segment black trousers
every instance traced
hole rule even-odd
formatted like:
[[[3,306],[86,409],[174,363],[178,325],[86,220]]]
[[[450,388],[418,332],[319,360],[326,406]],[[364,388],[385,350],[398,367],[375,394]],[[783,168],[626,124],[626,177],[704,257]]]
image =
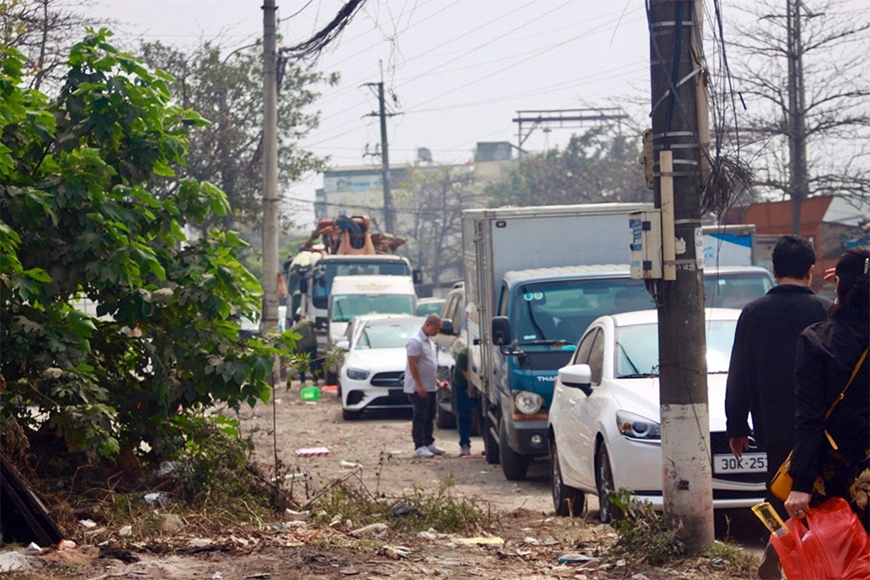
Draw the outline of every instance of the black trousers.
[[[421,397],[416,393],[409,394],[408,396],[413,408],[412,427],[412,435],[415,449],[426,446],[434,443],[433,431],[435,414],[436,396],[436,392],[428,392],[426,398]]]

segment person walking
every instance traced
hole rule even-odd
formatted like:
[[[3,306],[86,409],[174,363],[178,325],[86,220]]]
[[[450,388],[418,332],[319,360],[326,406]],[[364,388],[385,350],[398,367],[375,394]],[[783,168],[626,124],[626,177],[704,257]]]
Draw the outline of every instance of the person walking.
[[[313,379],[317,381],[319,366],[317,358],[317,342],[314,327],[314,323],[310,320],[302,318],[300,314],[294,315],[295,323],[291,329],[292,332],[300,335],[300,339],[296,341],[296,353],[307,355],[307,360],[302,362],[299,370],[300,380],[304,384],[306,381],[306,372],[305,368],[307,367],[311,373]]]
[[[427,316],[422,327],[413,334],[406,344],[407,359],[403,387],[404,392],[408,395],[413,410],[412,423],[412,433],[415,449],[414,455],[417,457],[430,458],[445,452],[435,444],[433,435],[436,400],[436,380],[437,370],[436,347],[431,337],[437,335],[441,327],[441,317],[434,313]]]
[[[731,451],[738,460],[749,447],[749,437],[753,432],[756,443],[767,451],[767,481],[771,479],[790,452],[794,441],[794,380],[795,348],[798,337],[805,328],[828,317],[832,302],[814,294],[810,287],[816,255],[809,240],[787,234],[779,239],[772,252],[773,274],[778,283],[766,295],[751,302],[743,308],[736,327],[726,388],[725,408],[727,421],[726,430]],[[775,551],[769,543],[759,572],[760,578],[780,578],[780,571]],[[768,492],[766,498],[785,519],[786,513],[783,502]],[[748,424],[751,413],[752,427]]]
[[[870,374],[867,351],[870,340],[870,248],[862,247],[848,250],[840,258],[835,269],[837,299],[835,308],[829,320],[812,325],[800,335],[796,346],[797,357],[795,369],[796,407],[794,450],[788,474],[793,478],[792,490],[785,502],[785,507],[789,515],[801,518],[806,510],[829,497],[842,497],[848,501],[866,529],[870,532],[870,516],[868,512],[867,495],[870,490]],[[822,478],[824,493],[814,498],[814,487],[818,477]],[[830,446],[826,431],[837,445],[836,451]],[[838,397],[839,402],[826,418],[827,411]]]
[[[459,434],[460,456],[470,456],[470,446],[471,422],[473,406],[473,400],[469,394],[468,369],[468,346],[460,349],[455,358],[452,379],[452,387],[456,397],[457,428]]]

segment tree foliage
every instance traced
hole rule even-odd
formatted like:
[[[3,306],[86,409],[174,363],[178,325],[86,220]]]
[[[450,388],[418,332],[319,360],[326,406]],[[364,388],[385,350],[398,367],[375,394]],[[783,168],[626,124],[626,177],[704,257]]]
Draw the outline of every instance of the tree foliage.
[[[865,15],[845,12],[843,2],[832,0],[807,0],[797,3],[801,16],[800,42],[789,48],[789,21],[786,17],[786,3],[767,1],[753,4],[736,26],[737,36],[731,39],[729,60],[738,90],[746,106],[737,122],[742,148],[751,158],[759,191],[781,197],[792,195],[790,184],[791,156],[789,146],[796,138],[789,101],[789,59],[802,59],[803,106],[797,105],[805,127],[807,159],[806,195],[830,195],[870,198],[870,166],[867,162],[870,133],[870,81],[865,56],[870,48],[870,24]]]
[[[458,278],[462,272],[461,214],[463,209],[480,207],[482,203],[481,185],[474,180],[474,173],[464,168],[446,166],[431,168],[421,168],[406,173],[402,188],[404,192],[396,201],[402,231],[407,234],[408,243],[399,250],[424,274],[424,282],[438,285],[445,274]]]
[[[3,422],[16,421],[32,436],[61,441],[65,449],[109,456],[147,441],[156,452],[169,453],[172,415],[221,401],[233,407],[268,399],[273,358],[293,344],[289,339],[240,341],[238,316],[257,316],[260,286],[235,256],[244,243],[232,231],[211,231],[209,237],[187,242],[184,226],[201,225],[229,211],[226,196],[212,184],[174,175],[173,167],[183,166],[189,130],[208,125],[197,113],[171,103],[168,74],[148,70],[141,61],[115,49],[102,29],[73,47],[60,96],[53,100],[38,90],[24,87],[25,56],[15,49],[3,46],[0,74],[0,322]],[[146,186],[154,174],[177,180],[174,196],[161,198]],[[75,309],[70,304],[81,296],[97,305],[97,319]]]
[[[222,216],[212,215],[204,220],[203,233],[212,227],[243,230],[262,223],[262,133],[263,129],[262,46],[246,47],[223,56],[220,48],[207,42],[188,53],[157,43],[143,44],[140,51],[148,65],[166,71],[175,77],[168,84],[170,94],[181,107],[193,109],[210,121],[207,125],[194,127],[189,134],[190,148],[185,164],[173,165],[176,177],[155,184],[155,192],[164,198],[174,194],[182,177],[212,181],[226,193],[232,211]],[[277,103],[279,190],[295,182],[306,172],[324,170],[326,160],[300,148],[300,141],[319,124],[319,112],[306,112],[319,95],[314,89],[320,83],[334,84],[338,78],[324,75],[300,64],[288,63],[283,71]]]
[[[0,44],[14,47],[27,57],[24,73],[31,87],[44,90],[44,85],[57,85],[61,80],[69,50],[80,37],[86,26],[95,24],[94,20],[81,13],[69,9],[63,0],[8,0],[0,2]],[[83,0],[78,3],[80,11],[90,0]]]
[[[607,202],[631,202],[651,200],[651,192],[646,188],[642,168],[638,161],[640,154],[638,139],[612,133],[607,126],[591,129],[582,135],[573,135],[564,150],[552,149],[540,154],[524,155],[518,165],[509,175],[505,181],[489,185],[485,191],[492,206],[506,205],[529,206]]]

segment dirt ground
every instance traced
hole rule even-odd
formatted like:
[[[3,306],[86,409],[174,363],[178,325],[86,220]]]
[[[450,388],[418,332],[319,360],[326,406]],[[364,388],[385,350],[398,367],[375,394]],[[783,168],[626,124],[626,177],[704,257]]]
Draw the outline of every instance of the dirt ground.
[[[376,578],[523,579],[565,578],[576,579],[628,578],[635,580],[750,578],[732,571],[719,562],[705,558],[688,560],[667,568],[628,566],[623,561],[604,563],[598,557],[616,537],[611,527],[599,525],[594,517],[595,499],[591,498],[591,516],[573,519],[553,517],[547,462],[542,460],[532,465],[527,482],[508,482],[498,467],[485,463],[481,438],[472,438],[472,456],[460,458],[456,431],[436,430],[437,443],[448,451],[445,455],[429,459],[414,459],[409,413],[384,412],[368,413],[353,421],[342,421],[340,403],[334,394],[322,393],[319,401],[301,402],[298,382],[290,392],[281,388],[274,403],[244,410],[240,416],[243,432],[254,439],[259,460],[273,465],[275,452],[293,474],[294,496],[304,503],[330,482],[342,477],[360,478],[369,491],[397,497],[414,487],[435,490],[447,477],[453,478],[455,494],[480,499],[493,516],[493,525],[474,539],[442,534],[396,535],[388,530],[378,535],[357,537],[346,532],[354,526],[308,527],[306,523],[263,522],[259,530],[229,531],[224,537],[201,537],[181,524],[170,551],[152,545],[133,544],[122,550],[84,545],[69,553],[46,549],[45,554],[22,559],[25,570],[0,577],[28,580],[58,578],[97,580],[112,578],[221,579],[291,579]],[[300,456],[296,450],[327,447],[328,455]]]

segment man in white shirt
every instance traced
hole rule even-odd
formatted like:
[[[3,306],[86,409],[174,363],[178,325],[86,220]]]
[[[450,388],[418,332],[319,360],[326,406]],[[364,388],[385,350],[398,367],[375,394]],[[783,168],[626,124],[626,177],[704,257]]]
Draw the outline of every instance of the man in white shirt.
[[[436,314],[429,314],[420,329],[413,334],[406,344],[407,358],[403,389],[408,396],[413,408],[412,429],[416,457],[430,458],[445,452],[434,443],[433,431],[436,405],[436,382],[437,370],[436,347],[431,337],[437,335],[441,327],[441,317]]]

